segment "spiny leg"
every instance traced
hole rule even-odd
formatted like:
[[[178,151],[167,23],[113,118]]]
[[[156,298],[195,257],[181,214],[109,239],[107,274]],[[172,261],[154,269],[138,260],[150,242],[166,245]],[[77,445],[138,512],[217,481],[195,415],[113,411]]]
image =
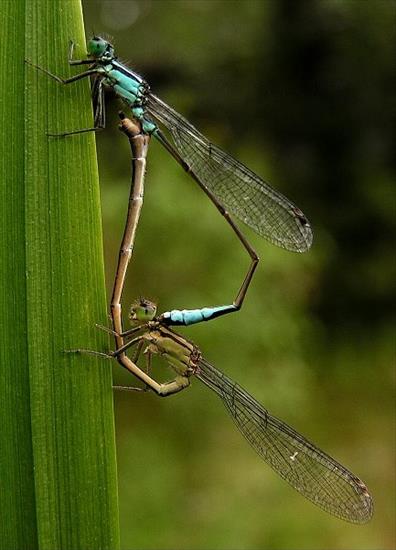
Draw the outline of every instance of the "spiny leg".
[[[119,336],[119,334],[115,331],[110,328],[103,325],[101,325],[97,323],[95,323],[95,327],[113,336]]]
[[[95,91],[96,95],[94,109],[94,115],[95,127],[87,128],[57,134],[51,133],[46,134],[50,137],[64,137],[70,135],[83,133],[100,130],[105,127],[104,94],[102,83],[98,83],[98,87]],[[69,84],[90,76],[98,75],[98,72],[96,68],[89,69],[77,75],[65,79],[34,63],[27,59],[24,62],[30,65],[42,72],[59,83],[64,85]],[[93,61],[89,59],[85,60],[74,60],[70,57],[73,53],[74,43],[72,43],[69,51],[69,64],[74,65],[93,64]]]
[[[141,340],[138,344],[136,348],[136,350],[133,356],[132,361],[136,364],[137,364],[143,347],[144,345],[144,340]],[[148,368],[146,368],[146,372],[149,376],[150,374],[150,369]],[[146,367],[149,367],[151,365],[146,365]]]
[[[79,65],[91,64],[91,66],[93,62],[92,59],[74,60],[73,57],[75,43],[71,40],[70,39],[69,43],[68,63],[72,66]]]
[[[68,78],[63,78],[36,64],[25,58],[25,63],[26,63],[37,69],[45,74],[59,83],[64,85],[69,84],[90,76],[97,74],[97,69],[88,69],[88,70]]]
[[[63,350],[63,353],[70,354],[87,354],[102,357],[108,359],[114,359],[114,353],[110,351],[108,352],[103,352],[81,348],[76,348],[78,349]]]
[[[142,388],[131,386],[117,385],[113,385],[113,389],[124,391],[133,391],[146,392],[151,389],[147,384]],[[144,344],[142,339],[138,344],[132,361],[136,364],[139,358],[142,349]],[[146,360],[146,373],[150,376],[151,366],[151,354],[152,353],[148,352]]]
[[[143,392],[147,392],[150,390],[149,386],[146,385],[146,386],[142,388],[130,386],[118,385],[114,385],[112,386],[114,390],[123,391],[130,391]]]
[[[101,130],[105,128],[105,120],[104,97],[104,91],[102,81],[102,79],[98,77],[95,81],[97,87],[93,89],[94,94],[93,98],[94,108],[94,127],[86,128],[81,129],[67,132],[57,133],[47,133],[47,136],[52,137],[66,137],[72,135],[85,133],[90,132],[95,132]],[[88,72],[82,74],[89,73]]]

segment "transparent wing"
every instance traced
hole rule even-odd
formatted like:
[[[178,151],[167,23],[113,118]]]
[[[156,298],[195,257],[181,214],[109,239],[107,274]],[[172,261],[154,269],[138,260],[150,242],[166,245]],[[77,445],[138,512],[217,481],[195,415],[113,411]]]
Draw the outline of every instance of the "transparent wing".
[[[373,503],[366,487],[361,480],[286,424],[272,415],[244,390],[234,382],[203,359],[201,359],[196,376],[206,385],[219,395],[238,428],[259,455],[284,479],[305,497],[326,511],[344,520],[355,523],[365,523],[371,518],[373,511]]]
[[[310,225],[304,214],[290,201],[249,169],[214,145],[183,117],[151,93],[147,95],[145,108],[150,115],[169,130],[179,154],[203,184],[214,193],[221,203],[232,213],[262,236],[274,244],[292,251],[302,252],[308,250],[312,242],[312,233]]]

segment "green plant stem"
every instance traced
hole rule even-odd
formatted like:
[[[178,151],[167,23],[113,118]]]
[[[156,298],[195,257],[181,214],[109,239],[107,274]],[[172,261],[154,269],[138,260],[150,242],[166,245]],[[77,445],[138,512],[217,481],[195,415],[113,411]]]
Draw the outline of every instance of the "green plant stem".
[[[77,549],[116,549],[119,545],[117,491],[111,365],[95,358],[66,355],[63,350],[78,347],[106,350],[109,341],[95,327],[96,322],[106,324],[106,310],[98,180],[94,136],[87,134],[61,139],[48,137],[46,133],[92,126],[89,85],[86,81],[63,87],[25,63],[24,57],[64,77],[73,73],[67,62],[68,41],[72,38],[79,44],[75,55],[86,55],[80,0],[20,0],[2,3],[3,43],[0,57],[1,85],[0,113],[2,125],[1,154],[3,181],[0,200],[0,253],[1,379],[0,384],[2,417],[0,483],[0,548]]]

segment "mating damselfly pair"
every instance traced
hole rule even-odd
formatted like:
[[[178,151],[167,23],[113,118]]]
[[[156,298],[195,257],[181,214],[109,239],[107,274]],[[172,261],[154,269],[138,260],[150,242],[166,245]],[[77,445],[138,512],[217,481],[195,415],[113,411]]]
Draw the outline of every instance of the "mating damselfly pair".
[[[192,343],[172,330],[173,325],[186,325],[211,319],[240,308],[257,263],[257,256],[231,218],[226,209],[233,213],[270,241],[287,249],[301,252],[308,249],[312,241],[310,225],[302,212],[255,174],[212,144],[185,119],[151,93],[148,86],[141,77],[116,59],[113,46],[107,41],[96,36],[88,43],[89,59],[72,61],[73,45],[70,49],[70,64],[75,65],[91,64],[85,72],[65,80],[46,72],[61,83],[68,83],[94,75],[93,92],[95,103],[95,127],[104,127],[103,86],[110,86],[128,105],[143,134],[155,136],[202,188],[231,226],[251,256],[252,264],[233,305],[193,310],[174,310],[157,316],[155,303],[142,299],[132,307],[130,316],[134,327],[128,331],[122,331],[120,317],[115,328],[117,351],[103,355],[117,358],[125,366],[159,395],[169,395],[188,387],[191,377],[196,377],[220,396],[240,431],[263,459],[283,478],[302,494],[323,509],[345,520],[357,523],[368,521],[373,513],[371,497],[362,481],[283,422],[273,416],[242,388],[203,359],[199,349]],[[153,354],[159,355],[175,370],[176,378],[167,384],[160,384],[135,365],[144,350],[149,366]],[[134,163],[133,188],[143,176],[145,171],[138,164],[147,152],[147,147],[136,154],[131,140]],[[128,261],[122,266],[122,277],[116,280],[111,307],[118,308]],[[138,217],[137,209],[126,228],[129,246],[134,238]],[[136,345],[135,360],[125,364],[126,350]],[[164,125],[172,136],[174,144],[170,143],[156,123]],[[91,129],[83,129],[64,133],[82,133]]]

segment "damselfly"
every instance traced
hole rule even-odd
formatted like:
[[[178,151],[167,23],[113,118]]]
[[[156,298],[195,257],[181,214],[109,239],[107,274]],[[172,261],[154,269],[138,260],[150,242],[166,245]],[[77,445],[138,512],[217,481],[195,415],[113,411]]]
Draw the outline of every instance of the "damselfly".
[[[127,268],[131,253],[142,203],[144,166],[148,143],[147,136],[142,135],[138,124],[122,117],[122,128],[131,143],[133,171],[128,218],[120,252],[111,308],[114,331],[110,331],[115,337],[117,350],[109,353],[80,349],[70,351],[94,354],[117,359],[119,363],[160,396],[167,396],[189,387],[191,377],[195,376],[219,396],[240,431],[260,456],[282,477],[304,496],[328,512],[342,519],[355,523],[364,523],[371,518],[373,510],[372,500],[364,483],[345,468],[282,421],[273,416],[242,388],[206,361],[193,343],[175,332],[170,327],[177,325],[186,325],[211,319],[230,310],[230,306],[224,306],[191,310],[172,310],[156,317],[156,304],[142,298],[131,308],[130,318],[134,326],[129,331],[122,332],[121,309],[120,301]],[[175,379],[161,384],[151,377],[151,361],[154,354],[162,356],[176,373]],[[136,364],[143,351],[148,366],[145,372]],[[131,346],[137,347],[131,360],[126,353]],[[118,386],[119,389],[136,390],[136,388]]]
[[[94,77],[92,89],[94,104],[94,127],[66,132],[58,135],[67,135],[94,130],[105,127],[104,87],[110,87],[130,108],[134,118],[140,121],[144,132],[154,135],[209,197],[229,223],[228,210],[258,233],[274,244],[292,251],[301,252],[308,250],[312,242],[312,232],[309,222],[301,210],[252,171],[214,145],[183,117],[152,93],[149,86],[144,79],[131,69],[117,60],[113,45],[108,41],[95,35],[88,43],[88,59],[73,60],[74,43],[70,43],[69,58],[70,65],[90,65],[89,69],[75,76],[64,79],[36,65],[33,65],[62,84],[68,84],[87,77]],[[157,122],[169,131],[174,143],[172,144],[158,126]]]
[[[156,383],[149,385],[159,396],[166,396],[180,391],[189,386],[191,377],[196,377],[220,397],[239,430],[259,455],[266,462],[284,479],[305,497],[326,511],[344,520],[355,523],[365,523],[371,518],[373,511],[372,499],[364,483],[347,469],[321,450],[284,422],[273,416],[244,389],[205,360],[200,351],[193,343],[175,332],[170,327],[179,323],[178,319],[189,314],[175,311],[156,316],[156,304],[142,298],[131,307],[130,318],[134,326],[120,336],[131,339],[121,348],[108,354],[86,350],[72,350],[78,352],[87,352],[116,358],[132,346],[137,346],[133,359],[135,364],[143,351],[147,362],[147,371],[151,370],[152,355],[160,355],[176,373],[175,379],[165,383]],[[118,385],[117,389],[137,389]]]

